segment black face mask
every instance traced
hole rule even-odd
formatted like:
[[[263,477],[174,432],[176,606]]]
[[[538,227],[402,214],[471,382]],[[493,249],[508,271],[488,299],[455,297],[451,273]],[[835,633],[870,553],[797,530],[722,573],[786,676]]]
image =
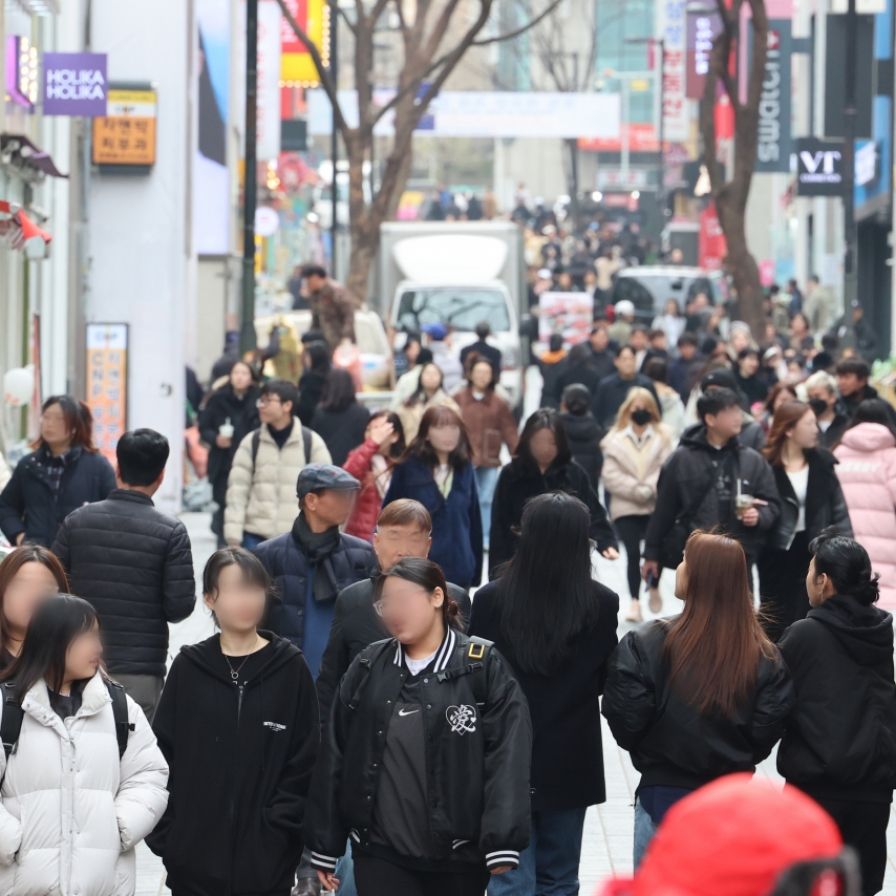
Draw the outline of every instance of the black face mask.
[[[652,418],[650,411],[645,409],[637,409],[631,413],[631,420],[638,425],[644,425],[650,422]]]
[[[819,398],[814,398],[808,402],[813,412],[815,413],[816,417],[819,417],[828,410],[828,406],[827,402]]]

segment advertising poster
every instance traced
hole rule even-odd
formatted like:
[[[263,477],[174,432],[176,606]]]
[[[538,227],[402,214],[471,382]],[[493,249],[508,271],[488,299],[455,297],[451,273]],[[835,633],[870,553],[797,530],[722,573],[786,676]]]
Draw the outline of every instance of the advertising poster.
[[[86,326],[87,348],[87,403],[93,415],[94,422],[93,431],[95,444],[103,455],[114,465],[116,461],[116,449],[120,436],[127,430],[128,342],[128,324],[91,323]]]
[[[319,75],[313,60],[306,47],[298,38],[285,17],[281,16],[281,79],[291,85],[311,87],[319,85]],[[325,40],[328,36],[329,20],[329,8],[323,0],[286,0],[286,4],[291,14],[321,53],[326,64],[328,57],[328,47]]]
[[[94,164],[149,167],[155,163],[156,139],[157,94],[154,89],[118,89],[111,84],[108,93],[108,111],[105,117],[94,118],[94,127],[92,156]]]
[[[562,333],[565,343],[572,345],[587,341],[593,322],[593,294],[584,292],[545,292],[539,298],[540,315],[539,320],[539,340],[546,343],[553,333]]]

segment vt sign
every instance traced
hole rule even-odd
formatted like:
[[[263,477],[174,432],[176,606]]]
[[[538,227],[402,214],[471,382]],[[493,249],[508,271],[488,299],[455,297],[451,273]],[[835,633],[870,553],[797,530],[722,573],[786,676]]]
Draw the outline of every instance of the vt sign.
[[[843,186],[843,143],[822,141],[816,138],[805,138],[797,141],[797,196],[838,196],[842,194]]]

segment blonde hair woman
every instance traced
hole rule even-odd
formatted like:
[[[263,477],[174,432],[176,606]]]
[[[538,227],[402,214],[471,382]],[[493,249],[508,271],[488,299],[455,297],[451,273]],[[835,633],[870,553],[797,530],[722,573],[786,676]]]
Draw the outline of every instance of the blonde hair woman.
[[[628,581],[631,598],[627,621],[641,622],[642,616],[639,599],[641,583],[640,566],[641,542],[645,538],[650,517],[655,507],[660,468],[674,449],[674,432],[662,422],[657,404],[651,392],[638,386],[629,392],[619,411],[616,423],[600,444],[605,455],[602,474],[606,490],[611,494],[610,516],[626,548]],[[650,589],[649,608],[653,613],[660,613],[662,606],[657,580],[647,582]]]

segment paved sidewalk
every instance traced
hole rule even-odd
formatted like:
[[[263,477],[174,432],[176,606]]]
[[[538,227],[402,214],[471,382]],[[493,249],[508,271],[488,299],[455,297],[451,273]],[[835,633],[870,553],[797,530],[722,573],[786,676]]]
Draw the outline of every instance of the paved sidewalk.
[[[618,748],[604,723],[604,759],[608,800],[603,806],[590,808],[587,816],[583,844],[580,875],[582,896],[591,896],[599,882],[614,874],[629,874],[632,867],[632,839],[634,794],[639,778],[630,761],[628,753]],[[183,645],[194,643],[208,637],[213,631],[208,610],[197,601],[197,608],[189,619],[171,627],[171,658]],[[138,849],[138,877],[137,896],[163,896],[169,892],[165,887],[161,862],[142,844]],[[192,539],[196,567],[197,589],[199,594],[202,568],[216,545],[208,529],[209,516],[205,514],[185,514],[183,518]],[[596,578],[620,594],[621,599],[619,637],[633,627],[622,620],[628,605],[624,556],[613,563],[597,556]],[[891,857],[896,857],[896,823],[891,823],[888,834],[890,862],[883,892],[886,896],[896,896],[896,868]],[[667,572],[662,576],[661,587],[664,603],[662,615],[667,616],[680,612],[682,605],[673,595],[673,577]],[[760,767],[760,773],[778,782],[773,756]]]

